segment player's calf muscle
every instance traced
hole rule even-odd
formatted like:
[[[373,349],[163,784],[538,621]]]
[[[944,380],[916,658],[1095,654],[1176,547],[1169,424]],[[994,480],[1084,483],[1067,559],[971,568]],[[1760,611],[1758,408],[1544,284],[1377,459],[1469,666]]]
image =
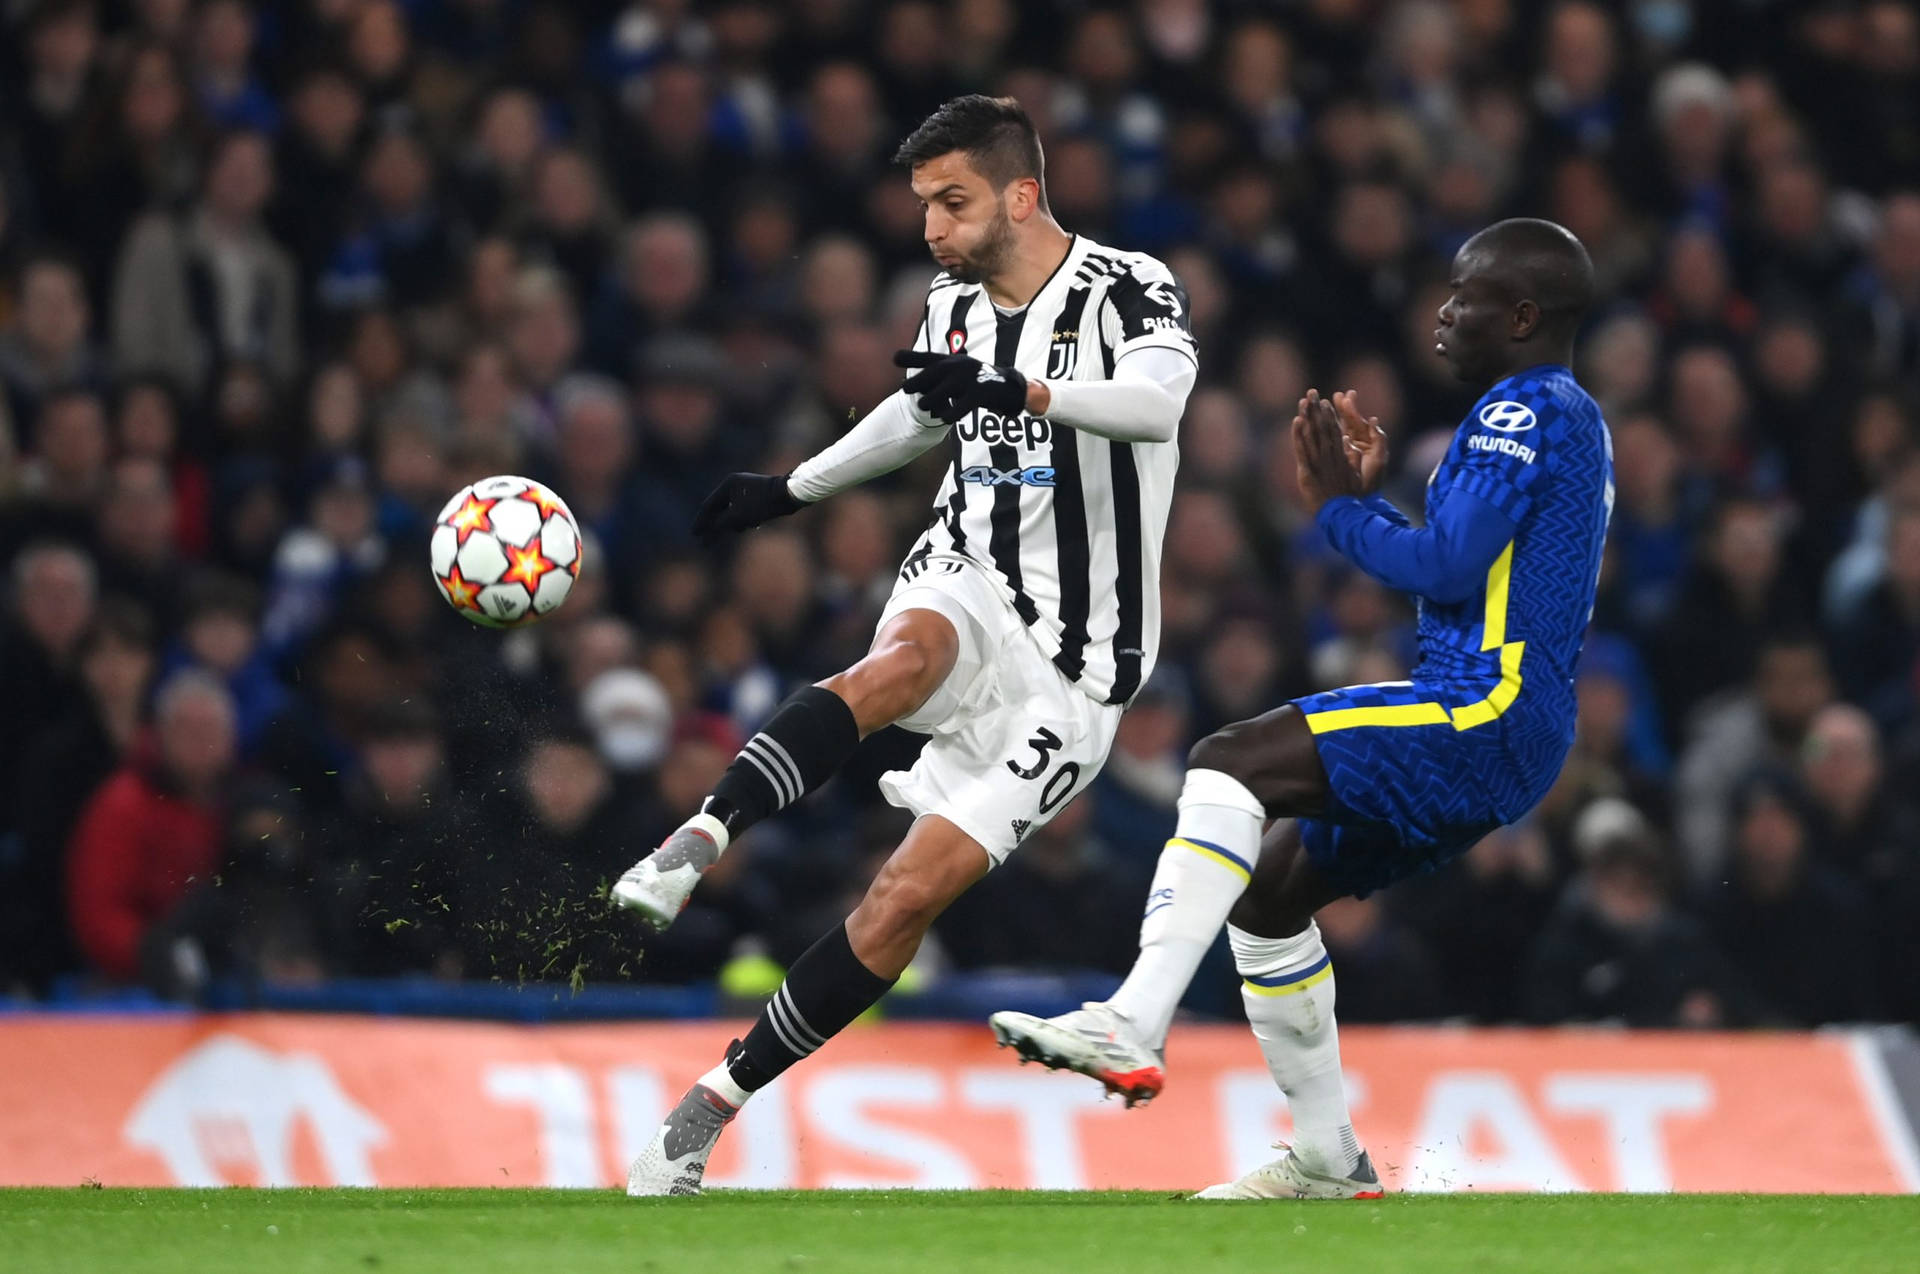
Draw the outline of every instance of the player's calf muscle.
[[[929,927],[942,911],[986,872],[989,860],[984,850],[973,839],[942,819],[923,818],[882,868],[847,922],[848,939],[857,957],[869,970],[885,978],[897,977],[911,961]]]
[[[880,977],[897,977],[911,961],[927,931],[949,899],[940,898],[928,882],[899,879],[887,881],[884,872],[846,922],[850,943],[863,964]]]

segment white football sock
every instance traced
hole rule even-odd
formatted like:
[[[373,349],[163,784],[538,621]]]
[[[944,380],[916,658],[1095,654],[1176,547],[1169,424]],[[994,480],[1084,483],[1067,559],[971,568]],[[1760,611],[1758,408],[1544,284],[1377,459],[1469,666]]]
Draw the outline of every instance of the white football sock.
[[[1152,1049],[1162,1049],[1177,1006],[1236,900],[1246,888],[1260,852],[1263,807],[1242,782],[1221,771],[1198,769],[1188,772],[1180,800],[1176,834],[1161,851],[1142,923],[1139,958],[1108,1005],[1132,1022]]]
[[[697,1083],[708,1088],[737,1110],[751,1097],[752,1093],[739,1085],[732,1075],[727,1061],[723,1060],[720,1064],[699,1078]]]
[[[730,834],[724,824],[718,819],[702,811],[692,816],[681,825],[681,830],[692,829],[705,835],[715,843],[718,853],[723,855],[730,843]]]
[[[1316,923],[1311,922],[1302,933],[1285,939],[1262,938],[1230,925],[1228,931],[1237,969],[1243,978],[1242,996],[1248,1018],[1274,1080],[1287,1097],[1294,1127],[1293,1151],[1309,1169],[1341,1178],[1351,1173],[1361,1150],[1350,1120],[1342,1078],[1334,1013],[1335,987],[1332,968]]]

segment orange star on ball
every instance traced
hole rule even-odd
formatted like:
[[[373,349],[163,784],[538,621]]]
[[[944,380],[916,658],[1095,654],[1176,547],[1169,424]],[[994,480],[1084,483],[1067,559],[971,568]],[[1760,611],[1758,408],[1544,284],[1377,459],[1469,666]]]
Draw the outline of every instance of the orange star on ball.
[[[536,543],[524,549],[504,544],[510,563],[502,577],[502,581],[512,581],[524,584],[530,596],[534,593],[541,578],[558,566],[544,555]]]
[[[458,610],[481,611],[477,598],[482,585],[465,580],[460,571],[459,566],[455,564],[448,575],[439,579],[449,601]]]
[[[548,489],[536,483],[531,483],[519,497],[532,503],[540,510],[543,522],[555,514],[564,512],[564,506],[558,497]]]
[[[461,506],[446,523],[457,531],[457,542],[463,546],[471,534],[477,531],[493,531],[490,514],[497,500],[480,498],[469,494]]]

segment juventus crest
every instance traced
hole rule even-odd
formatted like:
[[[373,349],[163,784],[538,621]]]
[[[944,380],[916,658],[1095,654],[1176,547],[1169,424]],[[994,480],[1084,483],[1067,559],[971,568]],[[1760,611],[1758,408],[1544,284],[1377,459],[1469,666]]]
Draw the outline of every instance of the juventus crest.
[[[1079,339],[1079,332],[1075,330],[1055,330],[1049,352],[1046,378],[1056,380],[1070,377],[1076,364]]]

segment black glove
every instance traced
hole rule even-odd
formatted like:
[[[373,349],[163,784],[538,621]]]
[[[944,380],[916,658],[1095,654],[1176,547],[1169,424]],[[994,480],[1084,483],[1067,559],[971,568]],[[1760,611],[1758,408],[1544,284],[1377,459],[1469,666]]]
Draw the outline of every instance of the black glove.
[[[766,475],[751,473],[734,473],[725,478],[706,499],[695,516],[692,529],[699,539],[710,540],[724,533],[743,531],[768,521],[794,513],[807,504],[790,494],[787,475]]]
[[[1014,368],[990,366],[964,354],[943,355],[930,351],[900,350],[893,356],[896,367],[921,369],[903,382],[903,390],[918,397],[919,408],[953,425],[975,410],[986,409],[1006,418],[1018,417],[1027,407],[1027,378]]]

